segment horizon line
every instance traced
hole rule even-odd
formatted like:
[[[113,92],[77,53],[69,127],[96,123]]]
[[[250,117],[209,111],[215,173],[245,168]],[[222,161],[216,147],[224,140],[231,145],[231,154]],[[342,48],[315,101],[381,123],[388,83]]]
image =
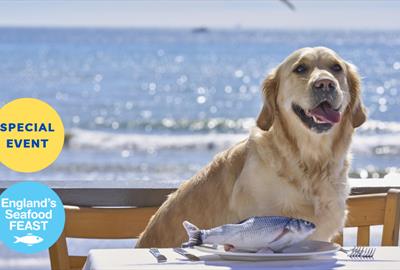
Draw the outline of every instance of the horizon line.
[[[400,26],[395,28],[386,28],[380,27],[376,28],[370,27],[372,28],[358,27],[351,28],[337,27],[339,28],[331,27],[318,27],[314,28],[298,27],[274,27],[240,26],[241,25],[235,26],[226,27],[220,26],[206,26],[202,25],[196,26],[148,26],[126,25],[25,25],[19,24],[15,25],[9,24],[0,24],[0,28],[8,28],[31,29],[39,28],[42,29],[104,29],[127,30],[131,29],[158,30],[189,30],[204,29],[207,31],[245,30],[248,31],[256,30],[258,31],[262,30],[267,31],[344,31],[373,32],[393,32],[400,31]]]

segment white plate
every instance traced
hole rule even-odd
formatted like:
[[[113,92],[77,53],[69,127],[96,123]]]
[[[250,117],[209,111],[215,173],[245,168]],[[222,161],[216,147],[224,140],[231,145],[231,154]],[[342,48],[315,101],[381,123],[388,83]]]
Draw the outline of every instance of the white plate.
[[[219,255],[221,258],[229,260],[272,260],[302,259],[305,259],[313,256],[326,255],[332,255],[337,252],[340,248],[340,246],[334,243],[318,241],[311,241],[307,240],[293,245],[283,250],[282,253],[262,253],[240,252],[224,251],[223,246],[218,246],[216,249],[208,246],[194,246],[194,248],[203,252]]]

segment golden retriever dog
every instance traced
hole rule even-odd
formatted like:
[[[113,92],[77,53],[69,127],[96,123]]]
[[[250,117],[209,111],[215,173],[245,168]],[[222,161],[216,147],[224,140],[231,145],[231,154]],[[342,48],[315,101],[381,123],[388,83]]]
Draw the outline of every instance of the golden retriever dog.
[[[346,216],[346,202],[349,192],[347,177],[349,166],[349,148],[354,130],[366,120],[366,113],[360,97],[360,78],[354,66],[348,63],[332,50],[324,47],[299,49],[289,56],[274,70],[268,75],[263,84],[264,105],[257,119],[257,126],[252,129],[248,138],[216,156],[212,162],[189,180],[182,184],[166,201],[151,219],[138,241],[137,247],[172,247],[179,246],[188,239],[182,223],[186,219],[200,228],[206,229],[228,223],[235,223],[252,216],[265,216],[276,215],[300,218],[316,223],[316,230],[309,239],[328,241],[343,227]]]

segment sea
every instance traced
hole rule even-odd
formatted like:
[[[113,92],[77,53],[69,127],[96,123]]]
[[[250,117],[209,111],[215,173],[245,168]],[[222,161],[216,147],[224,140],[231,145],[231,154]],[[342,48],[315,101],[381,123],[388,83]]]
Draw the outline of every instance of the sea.
[[[13,181],[32,180],[59,183],[78,181],[97,181],[117,184],[125,181],[132,187],[176,187],[213,159],[214,155],[246,137],[261,107],[260,85],[266,74],[294,50],[309,46],[326,46],[338,52],[343,58],[357,66],[362,78],[363,101],[368,109],[368,121],[356,131],[351,149],[353,157],[350,176],[356,178],[381,177],[400,170],[400,31],[286,31],[233,29],[228,30],[206,29],[174,29],[52,28],[0,28],[0,106],[20,97],[33,97],[46,101],[58,111],[66,128],[65,145],[58,159],[48,168],[36,173],[16,173],[0,164],[0,181]],[[0,246],[0,268],[2,259],[6,269],[21,269],[15,266],[28,261],[7,261],[8,251]]]

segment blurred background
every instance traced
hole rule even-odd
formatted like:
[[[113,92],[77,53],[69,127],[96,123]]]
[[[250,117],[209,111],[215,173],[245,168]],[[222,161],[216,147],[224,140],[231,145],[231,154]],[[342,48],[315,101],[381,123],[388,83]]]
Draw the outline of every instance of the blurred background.
[[[363,78],[363,99],[369,111],[369,119],[356,133],[352,146],[353,162],[350,175],[357,178],[385,177],[400,170],[400,18],[400,2],[394,1],[235,1],[101,1],[0,1],[0,106],[18,97],[35,97],[50,103],[59,113],[67,130],[65,146],[57,161],[47,169],[33,174],[15,173],[0,164],[0,181],[33,180],[67,183],[74,180],[104,183],[137,187],[176,187],[210,161],[215,154],[246,137],[261,106],[260,83],[269,71],[294,50],[307,46],[327,46],[338,52],[343,58],[357,66]],[[46,252],[37,255],[34,259],[6,260],[18,256],[0,246],[1,263],[6,269],[47,268]]]

